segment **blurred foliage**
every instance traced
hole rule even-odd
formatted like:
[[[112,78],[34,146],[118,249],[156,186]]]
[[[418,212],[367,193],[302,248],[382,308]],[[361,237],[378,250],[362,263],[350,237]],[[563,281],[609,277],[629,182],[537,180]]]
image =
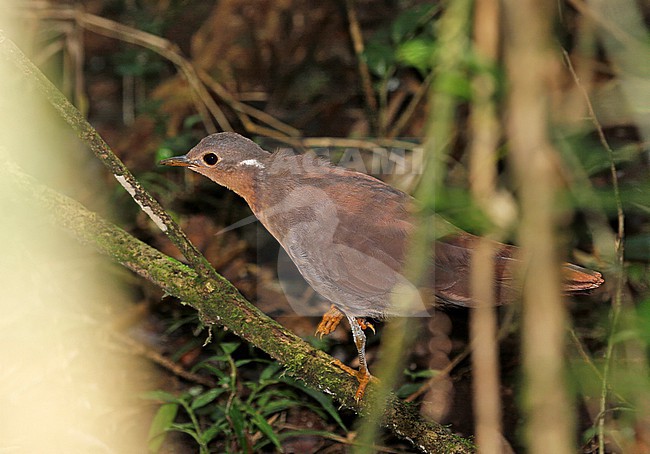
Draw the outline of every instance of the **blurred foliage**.
[[[128,48],[112,56],[112,62],[114,66],[116,74],[120,76],[130,76],[142,78],[147,78],[158,77],[161,73],[165,66],[164,62],[161,57],[153,52],[145,50],[141,50],[133,48]]]
[[[416,68],[421,74],[425,75],[433,68],[436,42],[435,37],[435,22],[431,20],[441,8],[435,4],[422,4],[402,12],[390,25],[375,32],[367,44],[364,53],[364,57],[371,71],[377,76],[383,79],[392,75],[398,66]]]
[[[364,107],[362,90],[342,8],[333,2],[262,2],[254,7],[238,1],[214,3],[173,0],[166,2],[144,1],[98,1],[86,6],[98,15],[171,40],[191,63],[215,79],[234,100],[288,124],[305,136],[364,137],[373,134]],[[191,176],[154,166],[159,160],[187,152],[209,129],[197,108],[185,76],[158,52],[85,32],[86,57],[85,80],[76,80],[89,94],[91,119],[144,185],[173,210],[175,218],[189,224],[205,206],[222,217],[210,220],[210,231],[199,237],[205,251],[223,238],[215,236],[231,215],[244,213],[243,204],[214,185],[203,185]],[[215,342],[205,347],[193,370],[216,381],[216,388],[186,385],[180,392],[156,391],[147,396],[162,404],[151,426],[151,451],[157,452],[170,431],[189,435],[201,450],[227,452],[272,450],[297,433],[278,427],[278,415],[301,406],[347,434],[347,429],[329,399],[283,376],[278,366],[219,334]],[[621,98],[608,99],[595,107],[604,134],[609,140],[620,185],[620,199],[625,213],[626,303],[621,329],[612,331],[616,345],[641,354],[616,363],[607,409],[614,416],[612,427],[632,439],[650,391],[645,362],[650,356],[650,196],[647,142],[643,142],[633,118],[619,113]],[[553,105],[552,138],[562,158],[557,167],[566,187],[558,206],[564,214],[563,233],[570,244],[588,250],[578,257],[616,277],[616,266],[602,248],[591,246],[601,230],[611,233],[616,224],[616,199],[613,189],[610,158],[585,110],[569,103],[576,95],[575,81],[566,73],[548,102]],[[438,20],[442,7],[438,2],[357,2],[366,46],[362,56],[372,75],[372,88],[385,118],[384,133],[397,123],[420,92],[425,94],[439,58]],[[444,196],[435,201],[435,209],[464,229],[479,233],[493,228],[468,191],[469,112],[474,101],[475,76],[488,73],[495,86],[494,103],[502,114],[507,84],[500,68],[478,60],[471,48],[462,58],[462,69],[439,82],[436,88],[459,101],[446,169]],[[595,297],[588,309],[580,304],[575,322],[587,356],[571,360],[574,385],[579,392],[585,441],[597,435],[593,402],[601,398],[603,359],[611,325],[606,305],[597,303],[608,295]],[[558,4],[563,14],[557,26],[562,45],[574,60],[587,61],[591,85],[584,84],[595,103],[621,76],[601,44],[584,45],[596,39],[580,27],[581,14],[565,4]],[[161,235],[120,187],[115,186],[113,202],[121,222],[160,247]],[[250,136],[264,135],[245,122],[234,101],[211,89],[209,93],[236,130]],[[426,95],[415,105],[399,135],[423,138],[430,107]],[[405,372],[406,382],[397,394],[408,396],[437,372],[421,361]],[[233,258],[230,278],[245,285],[254,255],[250,248]],[[516,197],[505,158],[509,145],[502,140],[497,151],[499,188]],[[512,346],[503,353],[504,376],[517,377],[518,350]],[[196,317],[180,318],[167,314],[174,329],[194,331],[201,327]],[[171,356],[175,361],[203,343],[195,336],[187,336]],[[63,68],[54,80],[73,80],[58,55],[48,65]],[[128,125],[123,116],[125,98],[134,105],[136,120]],[[453,422],[457,427],[471,420],[470,402],[455,402],[468,411]],[[47,44],[61,38],[61,31],[46,27],[41,33]],[[517,378],[504,382],[504,395],[517,393]],[[275,128],[254,117],[250,123],[282,137]],[[126,79],[134,79],[136,95],[129,95],[124,87]],[[564,111],[580,119],[564,125]],[[505,435],[516,441],[516,427]],[[505,410],[516,420],[517,407]]]

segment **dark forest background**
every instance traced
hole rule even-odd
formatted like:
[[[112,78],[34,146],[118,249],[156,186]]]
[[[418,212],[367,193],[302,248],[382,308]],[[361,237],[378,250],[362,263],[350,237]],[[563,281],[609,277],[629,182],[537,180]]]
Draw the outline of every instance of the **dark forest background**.
[[[159,200],[218,271],[260,309],[314,345],[352,366],[357,354],[346,326],[322,339],[313,336],[320,317],[302,317],[291,309],[292,300],[323,302],[299,281],[289,298],[278,281],[277,270],[291,267],[271,237],[256,223],[222,231],[251,214],[243,199],[197,175],[157,166],[158,160],[185,153],[207,134],[235,130],[269,149],[326,150],[331,159],[353,166],[360,163],[344,158],[357,151],[367,165],[375,149],[399,150],[408,161],[422,151],[442,157],[440,166],[405,174],[383,170],[378,177],[411,194],[433,186],[427,205],[462,229],[517,244],[522,206],[521,174],[513,160],[517,139],[513,124],[513,73],[541,70],[512,59],[509,42],[511,6],[497,2],[365,0],[315,2],[310,0],[204,1],[178,0],[94,0],[82,2],[30,1],[7,3],[3,13],[10,20],[9,33],[23,31],[17,43],[86,117],[147,190]],[[534,25],[539,16],[552,23],[546,42],[545,90],[537,99],[546,107],[543,129],[552,148],[556,207],[554,232],[562,258],[603,272],[607,283],[595,293],[573,297],[564,305],[568,315],[561,356],[569,403],[556,411],[569,422],[572,437],[564,452],[650,452],[650,383],[647,368],[650,316],[650,77],[649,6],[643,2],[568,0],[530,9],[517,20]],[[150,283],[104,264],[105,277],[125,286],[129,306],[120,310],[118,345],[156,365],[145,377],[137,377],[148,409],[122,419],[145,418],[151,452],[349,452],[356,444],[360,418],[323,394],[284,374],[280,365],[227,330],[207,329],[194,311]],[[421,412],[466,438],[477,434],[475,362],[471,360],[471,315],[466,309],[449,309],[416,323],[420,334],[404,354],[405,363],[394,393],[418,405]],[[521,306],[498,308],[498,427],[514,452],[535,451],[535,438],[549,435],[530,430],[531,410],[524,390],[529,377],[522,351]],[[66,152],[76,161],[74,197],[169,256],[183,258],[150,219],[78,143]],[[373,451],[414,452],[417,448],[387,431],[376,437]],[[383,323],[376,320],[377,333],[369,335],[368,356],[372,372],[381,351]],[[58,125],[39,132],[56,141],[75,143]],[[488,159],[476,162],[475,146],[487,133]],[[61,177],[50,184],[67,192],[72,185]],[[488,186],[474,186],[484,175]],[[47,170],[35,175],[47,181]],[[531,55],[540,50],[533,41]]]

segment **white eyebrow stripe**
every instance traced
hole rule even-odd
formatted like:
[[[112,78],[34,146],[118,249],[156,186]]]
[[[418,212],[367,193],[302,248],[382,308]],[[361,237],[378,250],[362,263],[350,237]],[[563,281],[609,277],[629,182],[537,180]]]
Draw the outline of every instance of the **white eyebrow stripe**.
[[[255,159],[248,159],[243,161],[242,162],[241,160],[240,165],[247,166],[251,166],[263,169],[264,167],[264,165],[257,160]]]

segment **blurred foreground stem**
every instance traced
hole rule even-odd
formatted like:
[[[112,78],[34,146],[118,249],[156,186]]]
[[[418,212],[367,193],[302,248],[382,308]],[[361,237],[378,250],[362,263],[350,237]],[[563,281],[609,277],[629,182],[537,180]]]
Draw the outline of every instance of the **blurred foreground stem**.
[[[555,3],[548,0],[506,0],[504,6],[506,27],[505,52],[510,92],[508,103],[508,134],[510,142],[510,158],[519,190],[521,217],[519,237],[526,276],[524,280],[522,335],[522,350],[524,374],[523,409],[526,420],[525,435],[528,452],[533,453],[569,454],[575,452],[575,427],[574,406],[567,390],[563,357],[566,314],[561,295],[560,260],[557,251],[556,210],[559,182],[557,165],[559,160],[547,134],[549,113],[547,105],[551,82],[557,79],[559,66],[551,47],[551,27]]]
[[[439,22],[440,30],[440,51],[431,57],[435,62],[434,77],[430,97],[430,101],[432,106],[425,145],[426,161],[422,179],[415,195],[426,209],[411,240],[405,274],[410,282],[421,282],[429,263],[431,249],[437,233],[426,217],[435,205],[443,187],[449,146],[451,142],[456,109],[459,101],[451,87],[463,79],[463,68],[469,43],[470,17],[472,1],[468,0],[458,0],[448,4]],[[403,367],[406,355],[416,336],[414,331],[415,321],[407,318],[388,320],[384,335],[385,342],[380,351],[381,358],[377,368],[380,380],[378,396],[373,400],[369,416],[364,421],[359,430],[359,438],[367,448],[358,449],[356,453],[369,453],[378,432],[378,423],[385,409],[385,397],[398,378]],[[410,301],[395,302],[409,307]]]
[[[498,58],[499,46],[499,0],[476,0],[474,15],[474,47],[480,66],[479,72],[472,81],[473,94],[470,121],[471,132],[470,163],[470,186],[475,203],[496,227],[505,224],[497,216],[499,200],[496,193],[497,177],[497,148],[500,136],[499,122],[497,118],[495,101],[497,88],[497,82],[494,70]],[[499,376],[499,356],[497,336],[497,319],[494,289],[494,249],[489,239],[484,239],[473,255],[471,266],[471,296],[477,304],[470,314],[470,326],[473,378],[472,382],[476,440],[479,453],[492,453],[502,451],[502,429],[501,390]],[[501,240],[499,227],[481,233],[493,240]]]

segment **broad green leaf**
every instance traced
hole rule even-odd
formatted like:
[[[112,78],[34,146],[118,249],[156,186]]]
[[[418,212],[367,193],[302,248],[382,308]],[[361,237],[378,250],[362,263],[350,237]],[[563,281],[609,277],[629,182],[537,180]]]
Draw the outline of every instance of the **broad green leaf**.
[[[167,432],[170,428],[178,412],[178,404],[172,403],[167,403],[160,406],[153,419],[149,430],[148,441],[148,446],[149,452],[157,453],[160,449],[165,440]]]
[[[245,423],[244,417],[237,404],[233,404],[230,409],[228,413],[231,421],[233,430],[238,440],[240,446],[243,450],[247,445]]]
[[[434,10],[438,8],[438,5],[424,4],[402,12],[395,20],[392,24],[391,29],[391,38],[393,42],[397,44],[402,42],[404,39],[414,35],[420,26],[421,27],[431,17]]]
[[[421,388],[423,384],[421,383],[408,383],[403,385],[396,391],[396,395],[400,398],[404,398],[412,394],[416,391]]]
[[[279,363],[275,362],[270,364],[261,372],[259,380],[260,382],[268,380],[272,377],[281,369],[281,365]]]
[[[207,362],[201,362],[192,368],[192,373],[201,369],[205,369],[207,370],[212,374],[220,378],[228,377],[226,376],[228,375],[217,366],[213,364],[211,364]]]
[[[264,416],[270,416],[271,414],[279,412],[293,407],[299,406],[302,404],[296,400],[286,399],[283,399],[269,402],[264,405],[260,405],[258,406]]]
[[[266,420],[263,416],[256,412],[252,408],[248,412],[251,417],[252,422],[265,436],[271,440],[276,447],[281,448],[281,445],[276,433],[274,431],[270,424]]]
[[[395,64],[395,56],[393,48],[386,44],[375,42],[371,42],[366,47],[363,55],[369,69],[376,75],[380,77],[384,77],[388,74],[389,68]]]
[[[213,401],[227,390],[226,388],[213,388],[202,394],[196,397],[191,403],[191,409],[197,409],[202,407]]]
[[[241,344],[237,342],[225,342],[219,344],[219,347],[223,350],[226,355],[231,355]]]
[[[437,44],[431,39],[422,38],[407,41],[399,46],[396,51],[396,57],[398,61],[408,66],[414,67],[423,73],[429,72],[433,64],[433,54]]]
[[[214,424],[211,426],[202,433],[202,439],[205,444],[207,444],[215,438],[216,436],[224,431],[224,428],[222,424]]]
[[[183,424],[172,424],[169,430],[172,430],[184,433],[192,437],[196,442],[200,444],[201,442],[200,438],[196,432],[193,425],[189,423]]]
[[[240,367],[250,363],[261,362],[263,362],[262,361],[256,358],[246,358],[248,359],[243,359],[235,361],[235,367],[239,368]]]
[[[168,392],[160,390],[152,390],[154,391],[149,391],[141,394],[140,397],[144,399],[150,400],[159,401],[170,403],[175,403],[179,401],[178,397]]]
[[[439,371],[431,369],[427,369],[416,371],[410,371],[407,369],[404,370],[404,375],[405,375],[414,379],[423,378],[430,378],[439,374]]]

